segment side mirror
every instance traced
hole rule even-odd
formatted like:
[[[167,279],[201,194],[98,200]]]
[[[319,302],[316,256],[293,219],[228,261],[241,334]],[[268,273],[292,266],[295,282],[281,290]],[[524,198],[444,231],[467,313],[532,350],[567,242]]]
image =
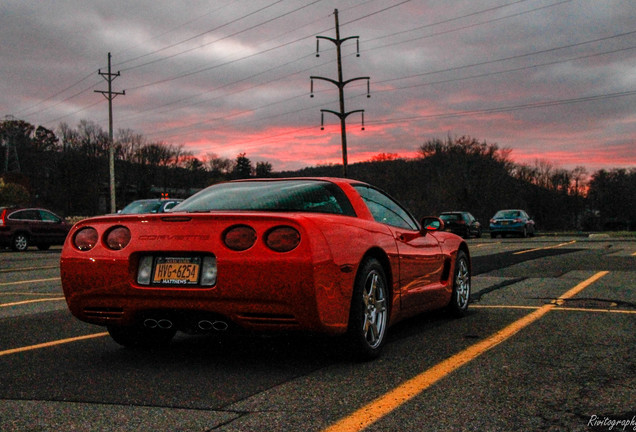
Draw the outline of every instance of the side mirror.
[[[421,234],[425,234],[430,231],[444,231],[444,222],[440,219],[436,217],[424,217],[421,221]]]

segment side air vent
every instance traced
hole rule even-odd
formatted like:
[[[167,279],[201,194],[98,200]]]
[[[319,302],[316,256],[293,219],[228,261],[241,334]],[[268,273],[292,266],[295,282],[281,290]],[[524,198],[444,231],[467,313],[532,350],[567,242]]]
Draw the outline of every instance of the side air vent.
[[[108,308],[86,307],[83,311],[86,317],[94,318],[113,319],[121,319],[124,313],[122,308],[116,308],[114,307]]]
[[[254,313],[247,313],[239,315],[239,319],[240,319],[255,325],[298,325],[298,321],[296,319],[293,315],[285,314],[276,314]]]

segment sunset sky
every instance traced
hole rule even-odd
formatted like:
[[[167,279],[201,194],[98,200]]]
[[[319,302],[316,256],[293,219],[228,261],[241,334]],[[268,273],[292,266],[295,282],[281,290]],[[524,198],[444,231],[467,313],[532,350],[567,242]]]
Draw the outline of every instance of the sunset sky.
[[[360,57],[356,57],[356,39],[342,43],[343,80],[370,76],[370,99],[366,80],[354,80],[345,85],[345,111],[364,110],[365,130],[361,130],[360,112],[347,116],[349,163],[365,161],[382,152],[414,157],[420,145],[429,140],[467,135],[510,150],[513,161],[532,165],[541,159],[561,168],[585,167],[591,172],[603,168],[636,168],[636,0],[369,0],[365,1],[299,0],[107,0],[3,0],[0,4],[0,117],[10,116],[56,130],[62,121],[74,127],[83,119],[93,121],[108,130],[108,102],[97,90],[107,90],[107,82],[97,71],[107,72],[107,53],[112,52],[112,73],[121,72],[113,82],[113,90],[126,93],[113,99],[114,129],[130,129],[145,136],[148,141],[179,145],[201,157],[212,154],[233,159],[243,151],[253,162],[268,161],[279,171],[342,161],[339,118],[325,112],[325,130],[321,130],[321,108],[339,112],[337,86],[323,80],[313,81],[314,97],[310,97],[310,75],[338,80],[335,45],[328,40],[320,39],[320,57],[316,57],[316,36],[335,38],[334,9],[339,9],[340,37],[359,36]]]

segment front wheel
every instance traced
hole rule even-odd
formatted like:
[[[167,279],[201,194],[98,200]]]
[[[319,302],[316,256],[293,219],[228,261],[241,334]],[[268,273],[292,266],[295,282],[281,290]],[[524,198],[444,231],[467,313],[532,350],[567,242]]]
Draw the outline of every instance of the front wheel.
[[[460,250],[457,255],[455,266],[451,299],[448,308],[451,314],[455,316],[464,316],[467,311],[469,303],[471,291],[471,279],[469,262],[466,253]]]
[[[378,357],[385,342],[388,320],[388,289],[384,269],[376,259],[367,259],[360,267],[354,287],[347,333],[347,338],[348,347],[359,360],[368,360]]]

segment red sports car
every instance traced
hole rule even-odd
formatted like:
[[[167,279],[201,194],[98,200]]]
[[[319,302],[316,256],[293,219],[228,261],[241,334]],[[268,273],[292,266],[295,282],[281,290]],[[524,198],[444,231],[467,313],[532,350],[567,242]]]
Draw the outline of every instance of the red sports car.
[[[188,333],[223,331],[238,328],[261,331],[281,331],[298,330],[344,336],[347,346],[360,358],[376,358],[385,342],[388,326],[428,309],[445,308],[457,316],[467,312],[471,285],[471,266],[468,247],[460,237],[443,231],[443,222],[436,218],[425,218],[420,225],[401,205],[379,189],[356,180],[325,178],[291,178],[237,181],[214,185],[190,197],[168,214],[114,215],[91,218],[77,223],[70,232],[61,254],[61,277],[66,300],[73,315],[86,322],[106,326],[113,339],[126,347],[167,344],[178,330]]]

